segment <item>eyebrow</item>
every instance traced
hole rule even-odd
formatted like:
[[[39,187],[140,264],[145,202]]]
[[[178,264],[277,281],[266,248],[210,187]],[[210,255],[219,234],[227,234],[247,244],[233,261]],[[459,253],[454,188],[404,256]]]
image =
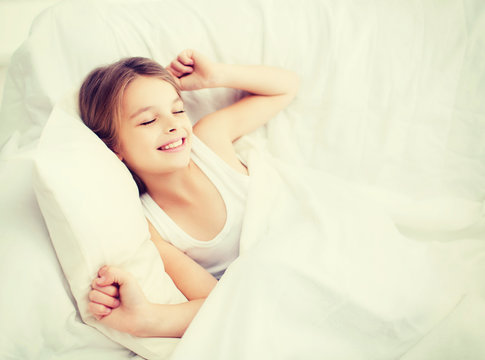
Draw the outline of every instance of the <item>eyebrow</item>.
[[[130,120],[136,117],[142,113],[149,110],[154,108],[154,106],[148,106],[139,109],[132,114],[129,118]],[[180,97],[176,97],[172,102],[172,106],[173,105],[178,102],[182,102],[182,100]]]

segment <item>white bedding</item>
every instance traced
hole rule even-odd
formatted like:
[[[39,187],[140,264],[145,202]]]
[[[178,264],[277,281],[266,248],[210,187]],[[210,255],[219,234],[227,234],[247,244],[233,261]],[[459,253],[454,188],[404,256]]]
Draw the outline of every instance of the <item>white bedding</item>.
[[[279,177],[302,195],[296,203],[287,191],[278,193],[296,205],[268,216],[264,206],[252,205],[242,243],[242,256],[227,272],[176,349],[173,359],[331,358],[336,359],[484,359],[485,286],[483,282],[485,242],[485,4],[480,0],[430,0],[393,2],[305,0],[227,2],[222,0],[98,1],[65,0],[38,16],[28,39],[14,55],[8,72],[0,116],[0,144],[4,144],[0,158],[0,359],[129,359],[135,355],[82,322],[53,250],[31,185],[32,156],[42,129],[54,105],[94,67],[127,56],[150,56],[166,65],[182,48],[193,47],[219,61],[238,63],[263,63],[294,69],[302,79],[301,91],[295,102],[250,139],[279,159],[292,165],[293,173],[284,166],[275,165]],[[348,217],[346,202],[315,203],[314,188],[299,169],[303,164],[325,172],[321,196],[335,197],[332,186],[349,189],[345,198],[362,199],[356,209],[375,201],[389,219],[372,226],[358,217],[349,223],[393,236],[379,236],[357,242],[350,225],[341,235],[335,213],[327,216],[331,223],[312,222],[312,214],[334,208]],[[215,89],[183,95],[193,120],[242,96],[237,90]],[[430,247],[437,253],[436,265],[450,265],[437,272],[422,248]],[[323,230],[329,240],[332,233],[343,240],[315,242],[315,233]],[[296,209],[301,209],[292,224],[280,225]],[[254,185],[258,195],[271,196],[261,185]],[[299,224],[311,233],[301,235]],[[261,217],[269,226],[262,232]],[[440,280],[427,286],[429,277]]]
[[[475,301],[480,288],[469,279],[482,279],[485,264],[465,263],[470,253],[479,250],[483,258],[484,245],[482,240],[454,242],[424,242],[402,236],[380,207],[360,189],[328,175],[292,165],[260,155],[259,151],[251,151],[248,163],[251,176],[250,195],[241,241],[242,251],[239,260],[231,265],[175,351],[174,359],[266,359],[395,359],[404,355],[452,314],[469,298]],[[484,347],[480,344],[476,350],[482,355]],[[479,308],[477,315],[484,314],[485,310]]]

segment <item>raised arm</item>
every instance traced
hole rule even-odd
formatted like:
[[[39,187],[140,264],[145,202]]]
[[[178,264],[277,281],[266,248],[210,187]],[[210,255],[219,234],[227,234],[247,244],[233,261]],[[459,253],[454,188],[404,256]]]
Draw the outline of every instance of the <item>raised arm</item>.
[[[297,75],[291,71],[276,67],[252,65],[233,65],[214,62],[194,50],[184,50],[167,68],[176,78],[183,90],[189,90],[220,87],[234,88],[247,91],[251,94],[245,97],[236,103],[215,112],[203,118],[195,125],[194,130],[199,137],[203,137],[211,143],[216,139],[232,142],[238,138],[254,130],[264,124],[292,101],[298,91],[299,81]]]

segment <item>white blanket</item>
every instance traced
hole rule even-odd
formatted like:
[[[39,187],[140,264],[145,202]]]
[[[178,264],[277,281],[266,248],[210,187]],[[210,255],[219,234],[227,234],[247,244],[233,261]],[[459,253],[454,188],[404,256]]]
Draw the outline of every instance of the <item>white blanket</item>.
[[[397,231],[388,217],[361,191],[324,173],[289,165],[253,150],[248,161],[251,178],[250,195],[241,244],[242,255],[228,270],[203,307],[176,350],[173,359],[296,359],[393,359],[402,356],[459,306],[470,290],[464,279],[470,278],[457,252],[473,249],[476,243],[463,243],[458,247],[444,244],[420,242],[403,236]],[[484,255],[485,247],[483,242],[479,248]]]

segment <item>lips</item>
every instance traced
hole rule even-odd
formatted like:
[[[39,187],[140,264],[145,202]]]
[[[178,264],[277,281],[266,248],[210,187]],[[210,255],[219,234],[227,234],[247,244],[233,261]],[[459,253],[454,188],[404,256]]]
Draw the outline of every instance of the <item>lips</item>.
[[[182,147],[185,143],[185,138],[177,138],[179,139],[175,139],[159,147],[158,150],[165,151],[172,150],[176,150]]]

